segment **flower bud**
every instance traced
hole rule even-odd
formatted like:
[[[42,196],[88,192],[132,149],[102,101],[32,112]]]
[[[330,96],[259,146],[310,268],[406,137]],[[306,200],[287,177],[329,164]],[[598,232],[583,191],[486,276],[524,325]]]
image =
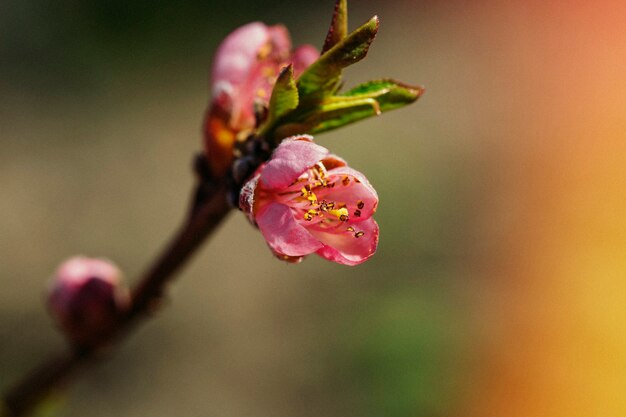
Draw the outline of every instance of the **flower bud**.
[[[282,68],[293,62],[295,77],[319,57],[318,51],[312,45],[303,45],[292,51],[290,38],[287,29],[281,25],[267,26],[257,21],[243,26],[228,35],[217,50],[214,60],[211,81],[212,98],[204,123],[205,149],[213,175],[220,177],[226,173],[233,160],[233,149],[236,142],[245,139],[254,130],[270,99],[273,87]]]
[[[48,297],[48,308],[60,328],[74,344],[83,346],[97,343],[101,337],[111,332],[115,326],[120,314],[127,308],[129,299],[127,291],[120,286],[120,271],[112,262],[102,259],[82,257],[75,257],[69,259],[59,266],[51,285]]]

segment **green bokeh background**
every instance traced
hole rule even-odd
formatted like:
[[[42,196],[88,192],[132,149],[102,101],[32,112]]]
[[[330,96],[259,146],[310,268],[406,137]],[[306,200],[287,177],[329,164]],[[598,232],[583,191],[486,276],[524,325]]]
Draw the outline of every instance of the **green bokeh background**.
[[[495,245],[509,220],[505,212],[491,212],[488,223],[478,211],[497,194],[493,189],[498,170],[498,137],[507,113],[495,91],[510,84],[506,67],[484,72],[491,58],[505,48],[480,28],[491,15],[469,19],[463,2],[381,1],[351,1],[351,27],[379,13],[382,27],[367,59],[346,72],[346,86],[384,75],[428,87],[418,104],[318,137],[319,141],[366,174],[379,193],[380,250],[374,258],[359,267],[347,268],[311,257],[295,267],[274,260],[260,235],[235,211],[172,286],[168,305],[136,333],[112,357],[81,377],[62,398],[60,416],[343,416],[400,417],[457,415],[472,391],[483,323],[474,305],[482,288],[472,265]],[[108,257],[120,265],[131,282],[161,248],[182,219],[193,182],[190,167],[193,154],[201,148],[200,124],[208,101],[208,76],[212,55],[220,40],[235,27],[253,20],[287,24],[295,43],[322,44],[334,1],[89,1],[7,0],[0,4],[0,280],[0,387],[6,387],[49,352],[63,349],[63,339],[53,328],[42,303],[45,286],[56,265],[73,254]]]

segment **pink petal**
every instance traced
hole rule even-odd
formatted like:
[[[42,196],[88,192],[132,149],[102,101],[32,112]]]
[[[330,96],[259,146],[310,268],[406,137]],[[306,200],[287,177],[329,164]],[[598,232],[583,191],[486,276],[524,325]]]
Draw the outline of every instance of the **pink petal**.
[[[273,85],[281,67],[288,61],[290,55],[291,41],[287,30],[283,25],[269,26],[256,22],[241,27],[230,34],[220,46],[214,61],[212,87],[213,105],[221,107],[229,116],[227,120],[229,125],[237,132],[254,128],[255,118],[253,109],[255,100],[268,101],[270,96]],[[268,72],[273,75],[268,76]]]
[[[294,75],[296,78],[309,66],[318,59],[320,55],[317,49],[313,45],[305,44],[307,45],[302,45],[295,49],[292,60],[294,67]]]
[[[262,185],[269,189],[279,189],[287,187],[291,184],[304,172],[326,157],[330,153],[327,149],[312,142],[312,137],[307,135],[301,135],[285,139],[276,149],[261,174],[261,181]]]
[[[331,188],[321,188],[316,191],[318,199],[322,199],[335,202],[339,204],[346,204],[351,222],[360,222],[369,218],[375,213],[378,203],[378,197],[376,192],[367,179],[363,174],[347,166],[341,166],[328,171],[329,182],[334,182],[335,186]],[[347,185],[344,185],[343,178],[348,178]],[[363,206],[359,209],[359,203]]]
[[[66,261],[57,269],[56,276],[66,282],[73,282],[82,283],[94,276],[111,283],[115,283],[119,282],[121,273],[118,268],[109,261],[97,258],[91,258],[80,256],[76,256]]]
[[[272,53],[277,57],[281,57],[284,59],[290,55],[291,49],[291,41],[288,30],[285,26],[281,25],[276,25],[268,27],[270,39],[272,43],[273,49]]]
[[[320,256],[328,260],[342,264],[352,266],[357,265],[365,261],[374,254],[377,248],[379,235],[379,229],[377,224],[372,217],[358,223],[354,223],[348,222],[336,228],[324,230],[320,227],[310,228],[310,233],[323,243],[323,247],[315,252]],[[364,234],[358,238],[354,237],[356,232],[363,232]],[[347,231],[347,227],[352,227],[355,231]]]
[[[333,154],[329,154],[328,156],[321,161],[326,169],[328,171],[329,171],[335,168],[347,166],[348,165],[346,161],[338,156]]]
[[[307,255],[320,249],[323,245],[314,237],[301,225],[296,221],[290,208],[282,204],[276,203],[270,203],[261,207],[256,217],[256,221],[266,241],[272,250],[277,254],[295,257]]]
[[[212,75],[212,80],[213,90],[220,90],[226,88],[223,83],[234,85],[238,85],[244,82],[248,75],[250,69],[258,60],[257,56],[259,49],[267,43],[270,38],[268,27],[262,23],[258,22],[252,22],[237,29],[227,36],[218,48],[214,60]],[[218,88],[215,86],[222,86]]]

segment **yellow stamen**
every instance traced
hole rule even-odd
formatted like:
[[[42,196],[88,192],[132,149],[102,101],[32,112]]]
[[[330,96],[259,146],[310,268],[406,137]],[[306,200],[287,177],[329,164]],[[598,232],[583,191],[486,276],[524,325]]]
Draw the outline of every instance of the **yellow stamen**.
[[[330,210],[334,209],[335,205],[335,203],[333,202],[328,202],[330,203],[326,203],[325,206],[326,209]]]
[[[322,200],[319,204],[319,209],[324,212],[328,211],[333,209],[335,205],[335,202],[327,202],[326,200]]]
[[[307,184],[300,190],[301,192],[301,196],[308,200],[311,204],[317,204],[317,198],[314,192],[310,191],[311,187]]]
[[[319,162],[315,165],[317,166],[317,170],[316,171],[318,172],[319,178],[326,178],[326,169],[322,162]]]
[[[320,213],[316,210],[313,209],[309,210],[304,214],[304,220],[309,221],[311,221],[312,220],[314,216],[318,216],[319,214]]]
[[[333,209],[329,210],[329,213],[334,216],[338,219],[343,222],[347,221],[349,219],[348,212],[347,208],[343,207],[345,208]]]

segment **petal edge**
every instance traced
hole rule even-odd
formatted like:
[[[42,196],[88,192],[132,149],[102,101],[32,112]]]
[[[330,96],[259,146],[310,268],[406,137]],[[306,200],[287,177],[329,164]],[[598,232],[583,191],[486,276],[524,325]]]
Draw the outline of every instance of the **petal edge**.
[[[291,257],[297,257],[307,255],[315,252],[323,247],[322,243],[317,239],[305,228],[301,225],[297,223],[290,208],[282,204],[273,202],[260,208],[256,218],[257,224],[267,243],[274,252],[279,255],[285,255]]]

